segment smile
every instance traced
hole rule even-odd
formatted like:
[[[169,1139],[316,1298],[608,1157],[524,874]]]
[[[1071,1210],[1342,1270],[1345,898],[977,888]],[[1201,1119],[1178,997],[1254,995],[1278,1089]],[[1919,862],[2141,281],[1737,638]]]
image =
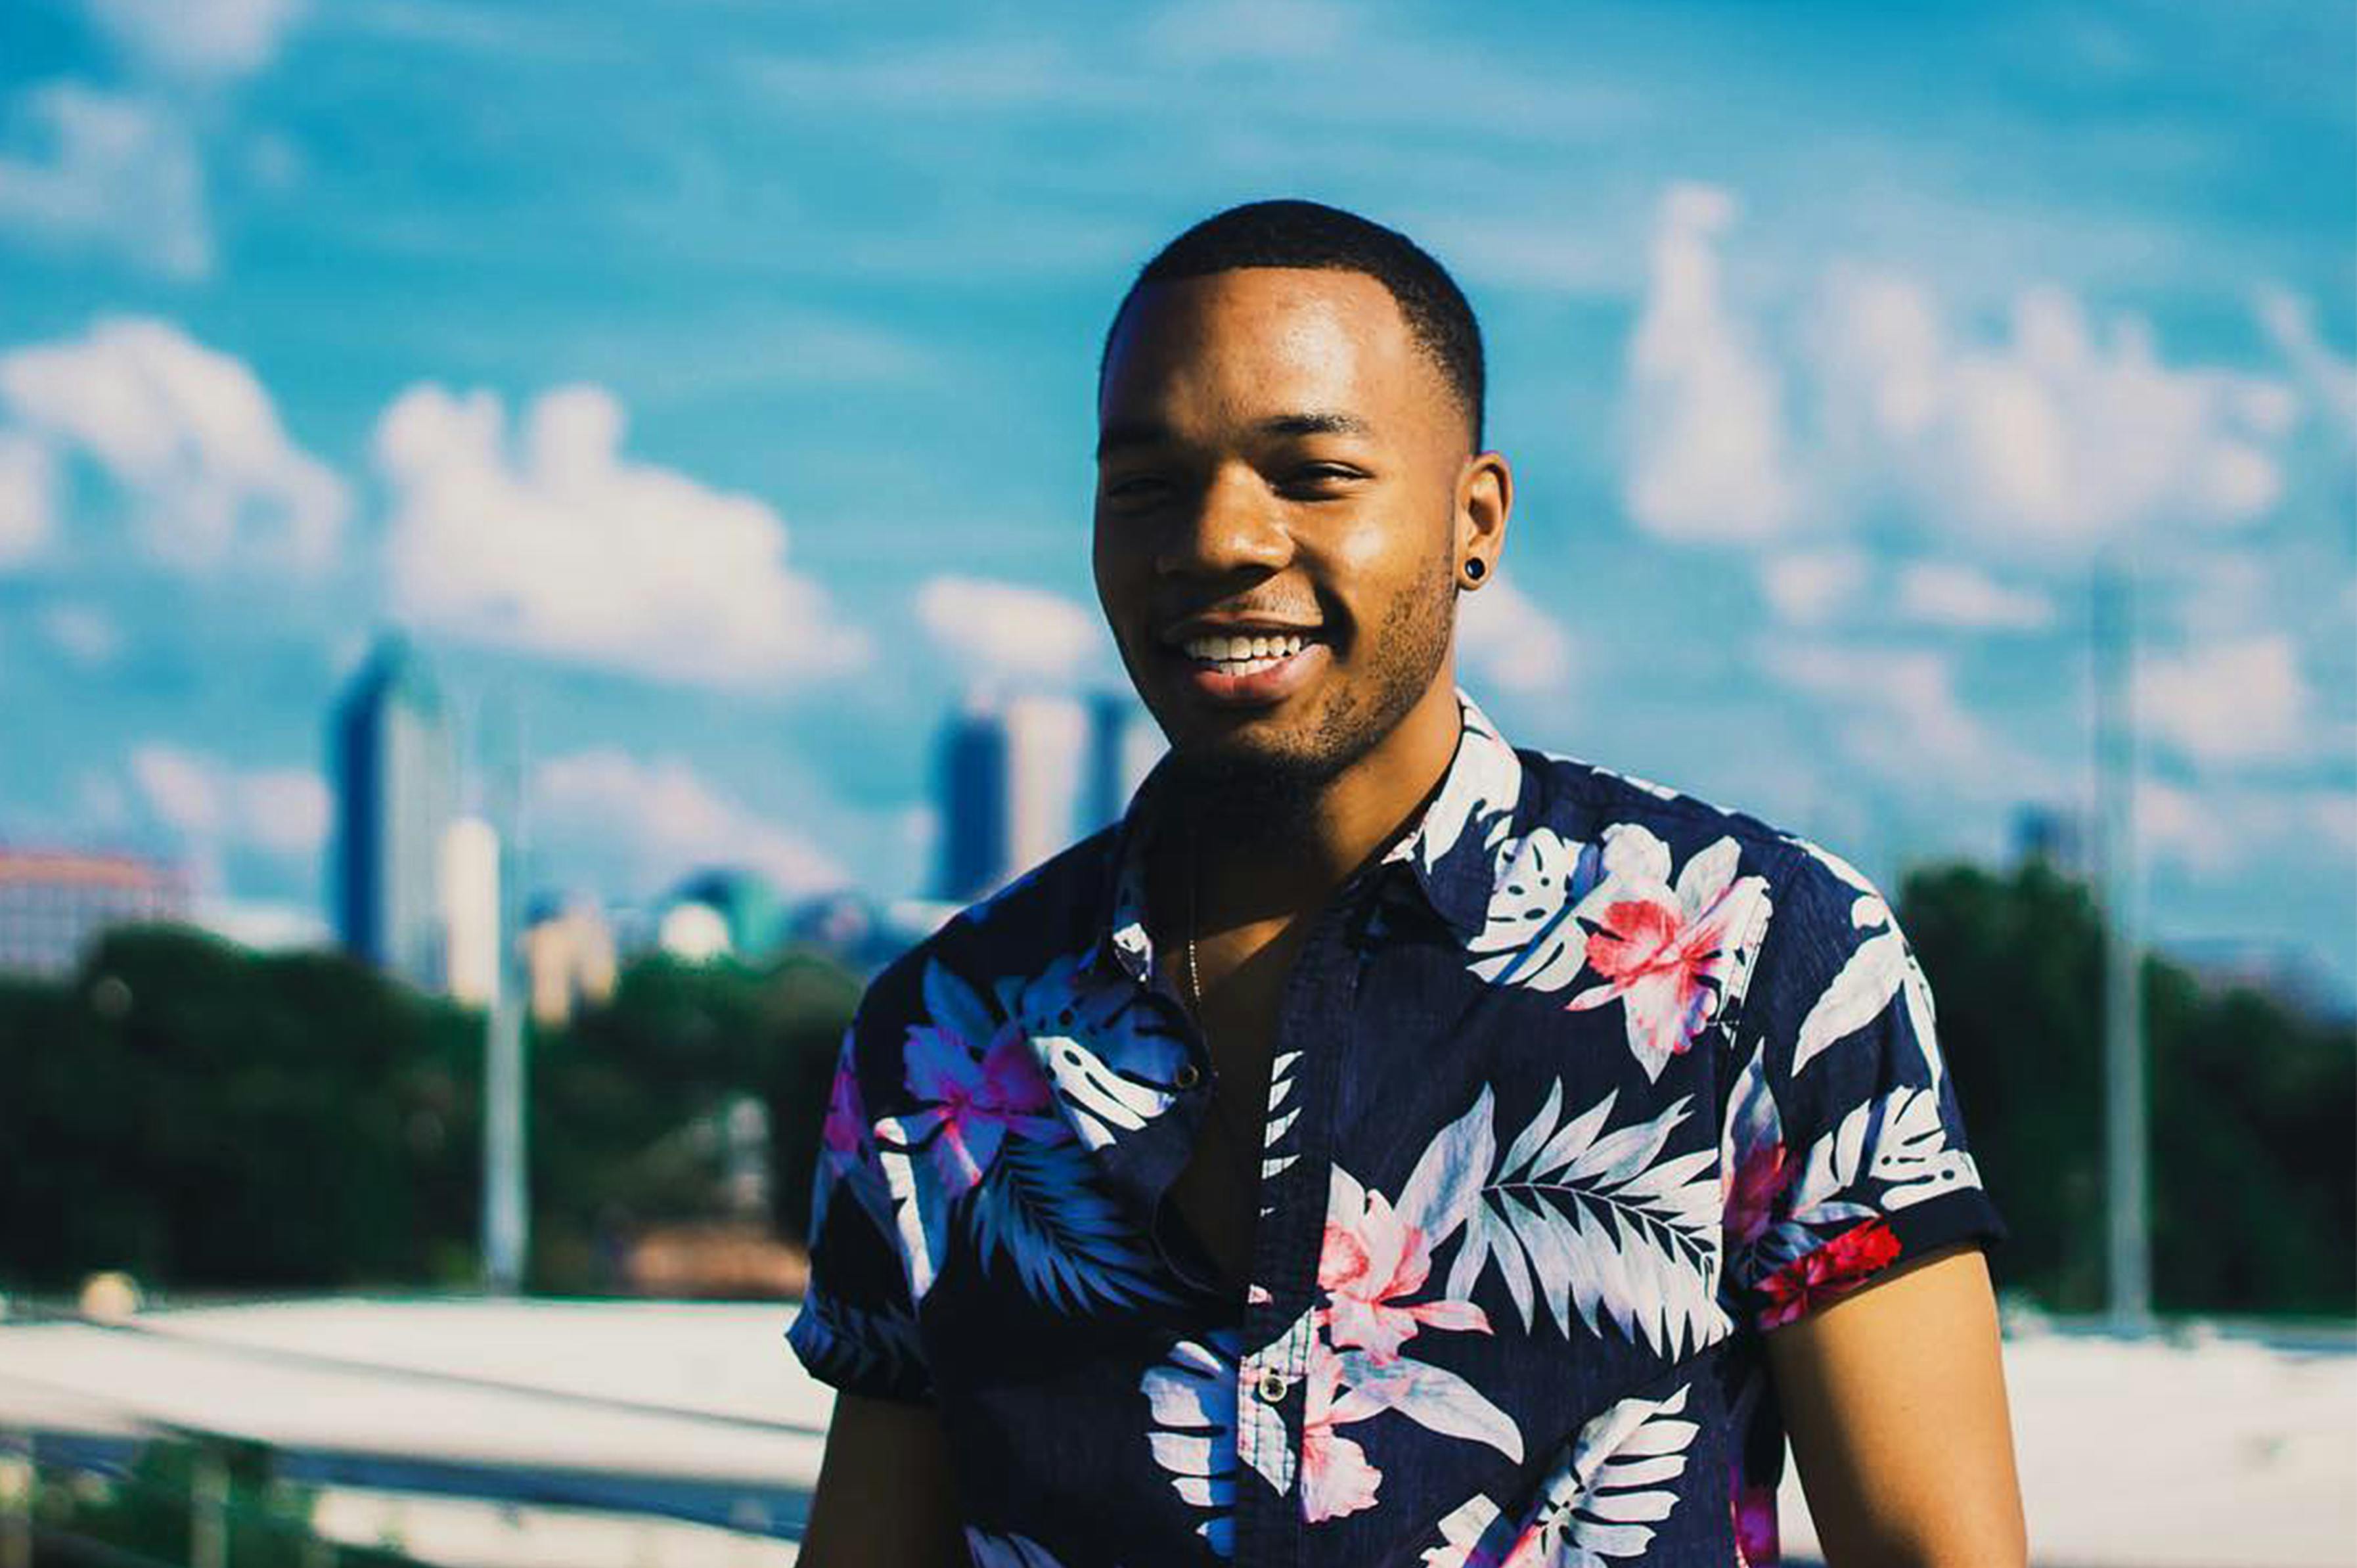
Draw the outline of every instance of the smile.
[[[1281,701],[1306,684],[1331,658],[1331,650],[1316,637],[1298,633],[1211,634],[1192,638],[1168,650],[1178,664],[1185,684],[1198,696],[1222,706],[1266,706]]]

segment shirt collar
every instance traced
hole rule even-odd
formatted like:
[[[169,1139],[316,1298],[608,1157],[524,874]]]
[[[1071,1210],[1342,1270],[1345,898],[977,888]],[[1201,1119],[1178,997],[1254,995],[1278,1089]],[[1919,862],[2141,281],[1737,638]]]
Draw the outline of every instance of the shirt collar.
[[[1396,841],[1380,864],[1405,866],[1435,912],[1462,939],[1479,932],[1486,922],[1493,879],[1494,850],[1512,832],[1523,779],[1519,757],[1469,695],[1458,688],[1462,729],[1451,763],[1414,829]],[[1151,985],[1155,951],[1147,931],[1145,874],[1158,795],[1168,787],[1168,757],[1140,784],[1116,832],[1102,896],[1106,919],[1087,960],[1092,965],[1109,957],[1139,983]]]

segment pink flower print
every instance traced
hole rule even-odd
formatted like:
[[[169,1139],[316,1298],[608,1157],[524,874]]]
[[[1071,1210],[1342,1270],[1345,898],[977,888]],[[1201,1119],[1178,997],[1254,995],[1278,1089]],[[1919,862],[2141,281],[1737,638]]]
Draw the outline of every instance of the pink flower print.
[[[1770,1227],[1776,1199],[1797,1173],[1798,1165],[1787,1160],[1787,1149],[1781,1142],[1769,1142],[1746,1151],[1729,1176],[1725,1206],[1725,1227],[1732,1246],[1744,1246],[1756,1241]]]
[[[1771,1486],[1745,1482],[1738,1463],[1733,1466],[1732,1511],[1738,1568],[1773,1568],[1780,1561],[1781,1546],[1776,1489]]]
[[[1656,1077],[1670,1057],[1685,1052],[1696,1033],[1714,1016],[1725,981],[1734,963],[1738,918],[1749,915],[1766,883],[1759,876],[1731,877],[1735,857],[1706,853],[1695,856],[1675,890],[1647,880],[1625,883],[1595,917],[1586,944],[1586,964],[1605,981],[1574,995],[1566,1005],[1573,1010],[1591,1009],[1619,999],[1624,1005],[1629,1042],[1650,1076]]]
[[[935,1027],[918,1027],[909,1033],[906,1080],[910,1092],[931,1105],[896,1121],[899,1133],[912,1146],[932,1137],[931,1151],[945,1198],[953,1200],[978,1187],[1008,1133],[1045,1143],[1069,1134],[1069,1124],[1054,1113],[1053,1092],[1021,1028],[1004,1026],[978,1058],[960,1036]]]
[[[1354,1441],[1336,1434],[1336,1427],[1372,1416],[1388,1407],[1382,1400],[1341,1387],[1342,1359],[1324,1342],[1313,1342],[1306,1387],[1301,1456],[1301,1496],[1304,1520],[1312,1524],[1374,1507],[1382,1475]]]
[[[861,1143],[867,1131],[858,1100],[856,1079],[847,1065],[834,1077],[822,1132],[823,1147],[839,1161],[847,1164],[857,1159]]]
[[[1320,1254],[1318,1283],[1330,1298],[1319,1316],[1336,1346],[1366,1350],[1376,1363],[1391,1362],[1420,1326],[1490,1332],[1485,1313],[1471,1302],[1449,1300],[1395,1305],[1397,1298],[1413,1294],[1424,1285],[1430,1272],[1430,1247],[1424,1231],[1401,1220],[1381,1192],[1365,1192],[1346,1178],[1336,1183]]]

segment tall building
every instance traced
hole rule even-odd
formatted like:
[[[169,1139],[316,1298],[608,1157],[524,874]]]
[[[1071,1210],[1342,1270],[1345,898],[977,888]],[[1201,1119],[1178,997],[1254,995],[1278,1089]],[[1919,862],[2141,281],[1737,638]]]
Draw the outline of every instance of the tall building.
[[[57,978],[73,972],[90,943],[106,929],[120,925],[185,918],[188,894],[180,875],[167,866],[134,856],[0,848],[0,972]]]
[[[490,1008],[499,999],[501,977],[500,843],[496,831],[482,818],[468,816],[453,821],[444,833],[440,846],[438,891],[441,898],[441,985],[453,999],[468,1005]]]
[[[420,987],[439,988],[446,981],[445,916],[439,887],[444,839],[455,814],[454,751],[447,706],[428,671],[406,640],[396,636],[383,640],[344,693],[331,719],[330,758],[337,796],[332,901],[338,935],[348,950]]]
[[[580,1005],[603,1004],[612,996],[618,978],[617,952],[612,932],[598,908],[591,903],[550,901],[538,909],[522,934],[523,961],[533,1021],[543,1026],[564,1026]]]
[[[963,901],[983,897],[1056,853],[1076,838],[1081,811],[1089,796],[1090,718],[1079,702],[1040,693],[1005,697],[974,694],[951,722],[942,742],[940,774],[943,827],[941,889],[943,898]]]
[[[1137,788],[1168,747],[1155,723],[1133,694],[1107,691],[1098,693],[1090,699],[1089,768],[1088,790],[1077,833],[1084,835],[1120,820]]]

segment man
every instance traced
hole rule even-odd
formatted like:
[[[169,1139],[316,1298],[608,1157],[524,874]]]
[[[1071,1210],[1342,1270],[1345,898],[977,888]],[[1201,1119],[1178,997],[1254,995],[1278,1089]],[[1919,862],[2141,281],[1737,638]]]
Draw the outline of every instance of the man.
[[[1757,821],[1584,762],[1511,747],[1454,681],[1455,601],[1494,577],[1512,504],[1510,467],[1481,446],[1481,341],[1457,285],[1405,237],[1329,207],[1272,201],[1208,219],[1149,263],[1114,317],[1101,366],[1094,576],[1126,670],[1171,744],[1120,825],[1074,846],[956,919],[877,978],[845,1045],[815,1198],[813,1283],[789,1337],[810,1369],[842,1390],[802,1560],[806,1565],[932,1565],[1767,1563],[1777,1558],[1773,1493],[1788,1431],[1829,1563],[2006,1565],[2025,1557],[1992,1298],[1978,1243],[2003,1231],[1979,1186],[1935,1041],[1930,992],[1880,894],[1837,856]]]

